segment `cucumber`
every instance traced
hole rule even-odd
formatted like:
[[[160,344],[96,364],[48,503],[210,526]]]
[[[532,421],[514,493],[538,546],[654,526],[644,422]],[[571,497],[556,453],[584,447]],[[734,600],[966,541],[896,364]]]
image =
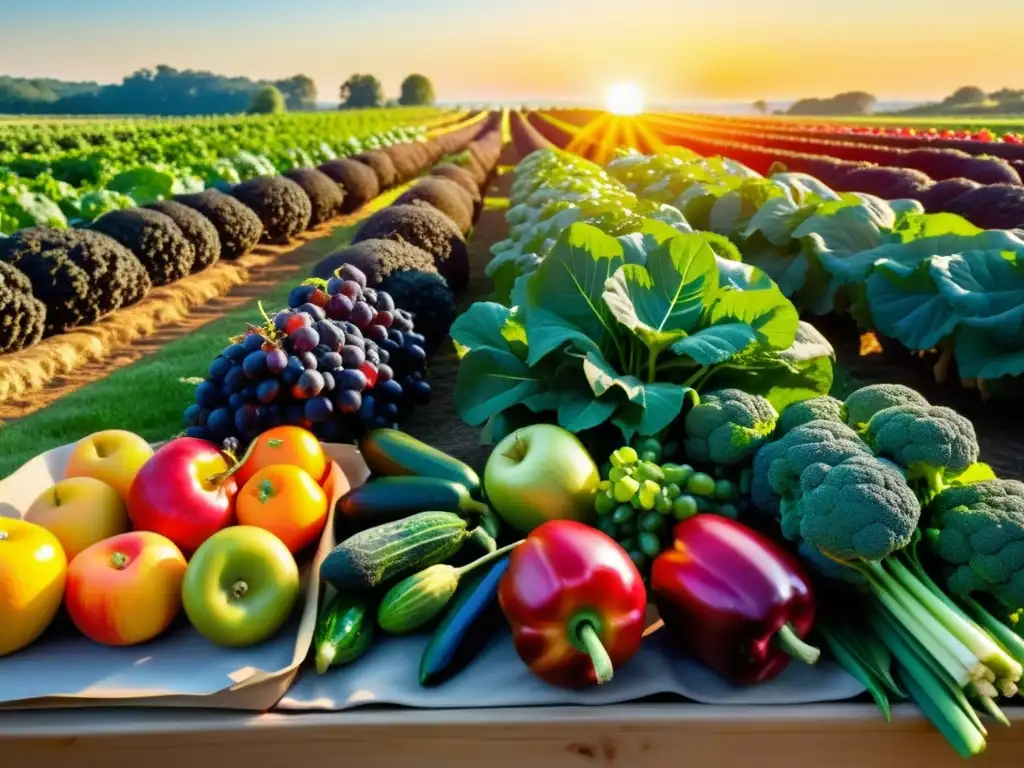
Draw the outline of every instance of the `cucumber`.
[[[377,429],[369,432],[360,439],[359,448],[363,458],[373,475],[381,477],[408,476],[431,477],[450,481],[463,485],[472,495],[479,496],[481,492],[480,478],[474,470],[464,463],[400,431],[391,429]]]
[[[459,483],[434,477],[398,476],[375,479],[351,490],[339,499],[335,511],[335,535],[339,540],[344,536],[368,527],[398,520],[426,510],[451,512],[470,517],[475,523],[493,514],[487,505],[472,498],[467,488]]]
[[[370,604],[366,596],[338,593],[326,603],[316,625],[313,642],[317,674],[324,674],[329,668],[350,663],[360,657],[371,646],[374,636],[374,626],[370,616]]]
[[[349,592],[370,590],[405,574],[444,561],[459,551],[466,540],[473,536],[465,520],[450,512],[426,511],[398,521],[376,526],[354,534],[336,546],[320,564],[320,577],[340,592]]]
[[[462,577],[473,570],[503,556],[522,541],[517,541],[480,558],[473,562],[458,568],[445,564],[435,564],[404,579],[392,587],[383,598],[378,608],[377,620],[380,627],[391,634],[404,634],[421,628],[441,613],[455,594]]]
[[[491,639],[503,620],[497,597],[499,584],[509,565],[509,558],[506,556],[464,581],[433,634],[422,656],[419,671],[419,683],[425,687],[440,684],[460,672],[475,658]]]

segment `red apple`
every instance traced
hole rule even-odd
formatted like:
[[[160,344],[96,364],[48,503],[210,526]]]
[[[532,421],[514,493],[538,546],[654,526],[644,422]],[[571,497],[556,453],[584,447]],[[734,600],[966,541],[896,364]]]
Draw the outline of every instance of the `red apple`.
[[[129,492],[128,513],[135,529],[159,533],[172,541],[186,554],[190,554],[216,532],[233,524],[235,517],[235,499],[238,489],[236,480],[226,472],[230,469],[229,459],[214,444],[195,438],[183,437],[172,440],[158,449],[136,475]]]

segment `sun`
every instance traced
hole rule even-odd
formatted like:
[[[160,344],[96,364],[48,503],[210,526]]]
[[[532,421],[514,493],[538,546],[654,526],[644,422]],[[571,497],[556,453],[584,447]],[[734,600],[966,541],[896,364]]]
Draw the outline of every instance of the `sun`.
[[[618,115],[636,115],[642,113],[644,108],[644,97],[641,88],[635,83],[622,82],[611,85],[608,89],[606,96],[606,107],[609,112]]]

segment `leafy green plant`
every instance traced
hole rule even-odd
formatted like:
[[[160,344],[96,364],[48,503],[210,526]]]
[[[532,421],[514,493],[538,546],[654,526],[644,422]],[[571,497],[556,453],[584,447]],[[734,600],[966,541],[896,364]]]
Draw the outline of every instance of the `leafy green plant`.
[[[479,426],[521,405],[540,418],[552,418],[574,433],[611,423],[626,437],[657,434],[680,416],[687,400],[696,401],[701,388],[737,386],[766,397],[780,410],[790,402],[828,392],[832,376],[832,349],[818,333],[800,322],[794,306],[763,273],[715,254],[714,238],[698,233],[681,233],[661,221],[647,221],[638,233],[614,237],[585,222],[573,224],[564,230],[536,269],[517,282],[514,310],[493,302],[476,303],[453,324],[451,334],[462,355],[456,391],[456,406],[463,420]]]

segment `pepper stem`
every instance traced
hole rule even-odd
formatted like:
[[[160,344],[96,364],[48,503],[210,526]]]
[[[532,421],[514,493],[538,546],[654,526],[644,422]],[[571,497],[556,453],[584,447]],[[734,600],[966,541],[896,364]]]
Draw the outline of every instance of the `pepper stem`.
[[[497,559],[523,543],[525,539],[512,543],[494,551],[456,569],[457,578],[460,578],[467,573],[480,566]]]
[[[613,676],[613,665],[609,655],[602,644],[595,628],[588,620],[579,624],[577,631],[578,638],[591,658],[594,667],[597,684],[603,684],[609,682]]]
[[[822,651],[802,641],[790,625],[786,624],[780,628],[774,638],[782,650],[796,659],[806,664],[814,665],[818,660]]]

